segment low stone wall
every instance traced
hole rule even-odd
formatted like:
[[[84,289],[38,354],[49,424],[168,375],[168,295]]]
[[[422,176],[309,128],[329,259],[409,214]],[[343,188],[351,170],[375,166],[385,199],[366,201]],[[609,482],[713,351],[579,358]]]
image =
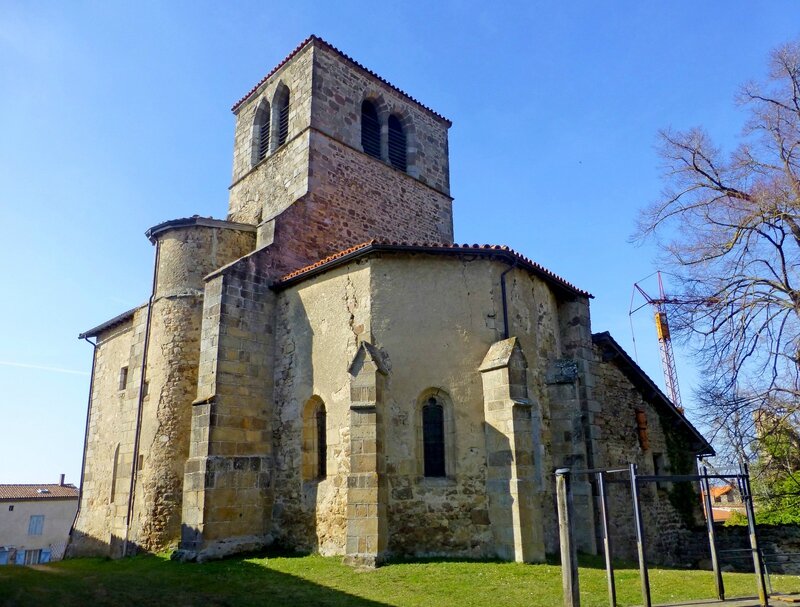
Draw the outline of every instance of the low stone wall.
[[[757,529],[759,544],[769,573],[800,574],[800,525],[759,525]],[[715,529],[718,554],[721,566],[726,571],[750,572],[754,571],[749,539],[748,528],[744,526],[726,527],[718,525]],[[680,552],[685,565],[706,569],[711,569],[710,555],[707,532],[704,526],[693,530],[691,534],[684,537]]]

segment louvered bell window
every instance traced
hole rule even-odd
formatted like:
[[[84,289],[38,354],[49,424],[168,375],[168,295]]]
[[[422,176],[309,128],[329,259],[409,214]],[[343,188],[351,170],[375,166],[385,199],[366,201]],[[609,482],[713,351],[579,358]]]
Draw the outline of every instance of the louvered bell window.
[[[433,397],[422,407],[424,463],[424,477],[446,477],[445,470],[444,420],[443,406]]]
[[[380,159],[381,155],[380,146],[380,126],[376,109],[370,101],[366,100],[362,102],[361,119],[361,142],[363,151],[367,154],[376,158]]]
[[[405,172],[407,169],[407,154],[406,149],[407,145],[406,136],[402,125],[400,121],[396,116],[392,115],[388,121],[388,149],[389,159],[392,166]]]
[[[290,96],[287,89],[285,96],[280,104],[279,111],[278,136],[277,145],[280,146],[287,142],[289,127],[289,116]]]
[[[256,119],[256,145],[257,147],[256,162],[262,161],[267,155],[269,150],[270,134],[269,122],[270,112],[270,108],[268,103],[263,103],[257,112]]]

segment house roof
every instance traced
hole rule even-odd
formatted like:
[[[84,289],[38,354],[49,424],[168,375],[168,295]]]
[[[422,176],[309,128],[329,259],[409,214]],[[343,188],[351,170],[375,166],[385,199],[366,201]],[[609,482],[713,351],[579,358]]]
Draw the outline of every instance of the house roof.
[[[733,490],[732,486],[728,484],[720,486],[714,486],[710,487],[710,494],[712,498],[719,497],[728,493]]]
[[[292,59],[309,44],[316,44],[333,52],[352,66],[382,82],[407,100],[451,126],[452,122],[429,107],[423,104],[404,91],[389,82],[326,41],[312,34],[302,42],[284,59],[265,76],[246,94],[232,106],[231,111],[235,113],[243,103],[249,99],[265,82]]]
[[[652,380],[611,336],[609,332],[602,332],[591,335],[593,343],[603,348],[605,360],[609,361],[613,360],[632,383],[642,394],[647,401],[669,412],[674,419],[683,425],[695,438],[694,448],[697,455],[715,455],[714,449],[702,435],[677,408]]]
[[[0,501],[8,501],[49,500],[78,499],[79,495],[79,489],[71,484],[0,484]]]
[[[137,309],[143,306],[137,306],[137,307],[129,310],[99,325],[80,334],[79,333],[78,339],[84,339],[88,337],[93,337],[97,336],[102,332],[117,325],[121,324],[132,318]]]
[[[278,289],[289,286],[355,259],[377,252],[399,253],[404,252],[459,256],[468,255],[475,257],[496,258],[525,269],[559,289],[569,294],[592,298],[591,294],[570,283],[546,268],[506,246],[496,245],[425,243],[392,242],[373,239],[369,241],[341,250],[318,261],[289,273],[279,278],[272,287]]]

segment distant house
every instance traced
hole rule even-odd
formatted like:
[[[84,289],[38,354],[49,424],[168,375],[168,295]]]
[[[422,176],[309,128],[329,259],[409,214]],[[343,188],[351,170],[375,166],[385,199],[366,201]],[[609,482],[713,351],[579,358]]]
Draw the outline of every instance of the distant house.
[[[63,474],[59,484],[0,484],[0,565],[16,564],[21,565],[38,564],[58,560],[63,557],[70,529],[76,515],[79,498],[79,490],[73,485],[64,483]]]
[[[710,494],[712,505],[713,522],[723,522],[728,520],[733,513],[745,514],[745,507],[739,492],[733,485],[727,484],[719,486],[714,486],[710,488]],[[705,499],[703,502],[705,511]]]

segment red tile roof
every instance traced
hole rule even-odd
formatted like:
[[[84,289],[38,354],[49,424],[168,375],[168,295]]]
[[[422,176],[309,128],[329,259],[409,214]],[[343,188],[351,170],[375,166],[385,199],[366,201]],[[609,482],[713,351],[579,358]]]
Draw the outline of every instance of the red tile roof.
[[[58,499],[67,499],[71,498],[78,499],[79,495],[79,491],[74,485],[68,484],[63,485],[57,484],[0,484],[0,500],[21,500]]]
[[[475,244],[417,243],[381,241],[374,239],[337,252],[314,263],[298,269],[283,276],[276,282],[276,286],[280,286],[285,283],[294,282],[325,267],[337,265],[337,261],[354,256],[359,256],[374,251],[401,252],[420,252],[436,254],[466,254],[484,256],[501,256],[507,259],[574,294],[586,297],[594,297],[589,293],[577,287],[546,268],[506,246],[485,244],[481,245]]]
[[[380,81],[413,103],[446,123],[450,126],[452,122],[437,112],[430,108],[366,67],[321,38],[312,34],[302,42],[285,58],[255,85],[251,90],[232,106],[231,111],[236,112],[240,106],[254,94],[262,84],[263,84],[273,75],[291,60],[304,48],[308,45],[315,42],[333,52],[350,64]]]
[[[730,485],[723,485],[725,486],[711,487],[710,490],[710,494],[712,498],[719,497],[726,494],[734,488]]]

